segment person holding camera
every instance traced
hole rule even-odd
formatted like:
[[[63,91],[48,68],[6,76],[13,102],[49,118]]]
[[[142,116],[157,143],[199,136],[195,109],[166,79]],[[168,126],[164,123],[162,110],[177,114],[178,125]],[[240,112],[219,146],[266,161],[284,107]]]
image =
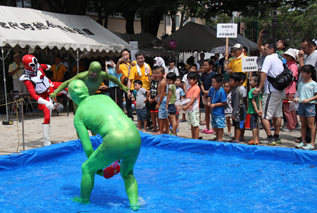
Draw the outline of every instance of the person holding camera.
[[[115,67],[115,70],[117,74],[122,74],[121,79],[120,79],[122,84],[126,86],[128,85],[129,77],[131,69],[135,64],[136,63],[131,62],[130,57],[130,51],[127,49],[125,49],[121,51],[121,56],[122,56],[118,61]],[[131,97],[128,96],[128,93],[124,93],[125,95],[126,104],[127,116],[132,120],[133,120],[131,102]]]
[[[122,91],[117,84],[116,84],[111,81],[109,81],[109,84],[110,96],[113,101],[118,104],[118,105],[123,111],[123,95]],[[117,74],[115,70],[116,64],[111,60],[105,62],[105,70],[108,74],[113,76],[119,80],[120,82],[122,75],[123,74]]]
[[[11,76],[13,80],[13,89],[18,91],[21,93],[27,93],[27,91],[26,87],[23,82],[24,81],[20,81],[19,79],[23,73],[24,66],[23,65],[21,62],[21,56],[19,53],[15,53],[13,59],[14,57],[14,61],[13,63],[9,65],[9,70],[8,70],[10,78]]]

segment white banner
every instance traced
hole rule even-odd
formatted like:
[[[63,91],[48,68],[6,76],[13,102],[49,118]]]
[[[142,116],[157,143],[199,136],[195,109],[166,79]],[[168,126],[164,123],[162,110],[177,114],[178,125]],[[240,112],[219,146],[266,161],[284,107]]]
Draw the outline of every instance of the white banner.
[[[257,58],[259,57],[255,56],[253,57],[242,57],[242,72],[249,72],[258,71]]]
[[[217,38],[237,38],[237,24],[217,24]]]

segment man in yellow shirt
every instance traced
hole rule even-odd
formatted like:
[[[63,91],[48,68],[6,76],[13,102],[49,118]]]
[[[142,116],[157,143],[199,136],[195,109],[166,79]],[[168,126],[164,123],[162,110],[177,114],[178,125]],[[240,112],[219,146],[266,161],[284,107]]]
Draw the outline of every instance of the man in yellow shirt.
[[[121,73],[122,75],[121,80],[120,78],[122,84],[126,86],[128,85],[130,71],[131,72],[131,67],[135,66],[135,63],[131,62],[130,59],[130,51],[127,49],[125,49],[121,51],[121,56],[122,56],[118,61],[115,67],[115,71],[119,74]],[[126,106],[127,114],[128,117],[133,120],[131,103],[131,99],[132,98],[128,97],[128,93],[124,93],[125,95]]]
[[[50,71],[53,72],[53,77],[50,79],[54,82],[64,82],[65,78],[64,79],[64,75],[67,71],[67,68],[63,65],[61,63],[61,58],[58,56],[56,56],[54,60],[54,64],[55,62],[54,66],[53,64]]]
[[[82,72],[86,71],[84,65],[83,67],[84,62],[83,59],[80,59],[79,62],[79,73]],[[73,69],[71,74],[72,76],[72,77],[76,75],[77,75],[77,64]]]
[[[243,47],[241,44],[237,43],[232,47],[235,58],[230,61],[228,65],[228,56],[226,53],[225,55],[224,70],[227,71],[230,76],[232,73],[238,72],[242,72],[242,57],[248,57],[243,54]],[[247,85],[247,77],[243,85],[244,86],[246,87]],[[246,75],[247,76],[247,73],[245,72],[244,72]]]
[[[143,86],[141,86],[147,90],[151,89],[150,88],[150,77],[152,74],[152,72],[150,66],[146,63],[145,62],[145,56],[143,52],[140,51],[135,54],[137,62],[136,66],[132,67],[131,70],[129,77],[129,81],[128,86],[132,90],[134,89],[133,82],[136,80],[141,80],[143,84]]]

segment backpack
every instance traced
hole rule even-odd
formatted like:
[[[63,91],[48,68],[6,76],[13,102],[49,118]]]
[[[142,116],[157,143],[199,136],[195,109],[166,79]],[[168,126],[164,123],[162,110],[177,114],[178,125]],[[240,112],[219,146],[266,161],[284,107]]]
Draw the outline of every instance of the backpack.
[[[284,68],[283,72],[281,73],[277,76],[275,78],[270,76],[267,76],[268,80],[272,85],[275,89],[282,91],[283,90],[290,85],[293,81],[294,80],[293,73],[285,64],[283,64]]]

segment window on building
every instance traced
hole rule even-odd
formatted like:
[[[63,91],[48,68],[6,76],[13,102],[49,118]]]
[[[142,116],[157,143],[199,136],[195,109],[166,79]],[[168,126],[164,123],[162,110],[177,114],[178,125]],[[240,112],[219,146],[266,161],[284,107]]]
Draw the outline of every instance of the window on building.
[[[195,17],[191,17],[191,22],[195,22]]]
[[[190,18],[185,18],[184,25],[188,23],[189,19]]]
[[[176,15],[176,27],[179,27],[180,23],[180,19],[179,15]]]
[[[171,24],[171,19],[169,15],[166,15],[166,26],[170,26]]]

